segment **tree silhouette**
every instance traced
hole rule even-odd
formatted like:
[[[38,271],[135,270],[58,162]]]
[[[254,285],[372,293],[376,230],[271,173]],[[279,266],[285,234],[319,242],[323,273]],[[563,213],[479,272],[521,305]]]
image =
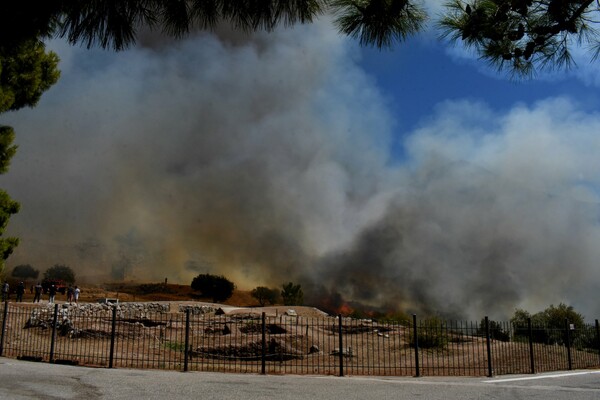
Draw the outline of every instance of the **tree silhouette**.
[[[30,278],[37,279],[39,275],[40,270],[34,269],[30,264],[21,264],[23,265],[18,265],[14,267],[11,273],[11,276],[20,279],[24,280]]]
[[[281,294],[284,304],[288,306],[298,305],[302,305],[304,300],[303,297],[303,292],[300,284],[295,284],[291,282],[282,285],[282,289]]]
[[[200,292],[203,297],[213,298],[213,302],[221,302],[226,300],[232,296],[235,286],[233,283],[223,276],[219,276],[208,274],[200,274],[194,278],[191,284],[192,289]]]
[[[59,1],[36,3],[30,1],[4,2],[0,5],[0,46],[46,37],[65,37],[70,43],[122,50],[135,43],[137,30],[145,26],[179,38],[194,29],[212,29],[222,23],[227,23],[235,29],[244,31],[271,30],[277,26],[311,22],[320,15],[327,13],[334,15],[334,22],[340,32],[358,39],[362,45],[388,47],[420,31],[428,17],[420,2],[413,0],[260,0],[249,1],[203,0],[176,1],[160,0],[132,1],[97,0],[93,1]],[[507,70],[518,76],[529,75],[537,68],[570,67],[573,63],[569,47],[575,42],[590,46],[593,60],[600,54],[600,43],[598,33],[594,27],[599,9],[593,0],[449,0],[438,24],[445,36],[456,41],[461,40],[468,46],[474,47],[481,57],[502,70]]]
[[[67,284],[71,284],[75,283],[75,274],[73,270],[68,266],[61,264],[56,264],[44,272],[44,280],[64,280]]]
[[[45,51],[45,45],[33,38],[9,46],[0,41],[0,114],[22,108],[35,106],[44,92],[57,82],[59,75],[57,67],[58,59],[55,53]],[[19,203],[13,200],[5,191],[0,189],[0,275],[3,275],[5,262],[18,244],[18,239],[14,237],[2,237],[11,216],[19,211]],[[0,125],[0,174],[6,173],[17,148],[13,143],[15,135],[12,127]]]

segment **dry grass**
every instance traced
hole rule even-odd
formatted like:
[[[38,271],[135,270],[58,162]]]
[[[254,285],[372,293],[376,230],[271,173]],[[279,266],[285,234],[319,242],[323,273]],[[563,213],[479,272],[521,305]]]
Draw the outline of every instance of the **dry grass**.
[[[198,294],[191,289],[190,285],[155,283],[131,282],[109,282],[97,285],[87,284],[79,285],[81,290],[80,299],[81,302],[95,302],[99,299],[106,298],[113,298],[123,302],[169,301],[208,301],[209,299],[199,297]],[[258,306],[258,302],[250,295],[250,291],[234,290],[233,296],[222,304],[236,306]],[[24,302],[31,302],[33,299],[33,293],[28,290],[24,296]],[[60,294],[55,295],[58,302],[66,301],[66,295]],[[145,291],[144,287],[154,288],[157,291],[151,292]],[[47,300],[47,295],[43,295],[42,298]],[[11,298],[14,300],[14,293]]]

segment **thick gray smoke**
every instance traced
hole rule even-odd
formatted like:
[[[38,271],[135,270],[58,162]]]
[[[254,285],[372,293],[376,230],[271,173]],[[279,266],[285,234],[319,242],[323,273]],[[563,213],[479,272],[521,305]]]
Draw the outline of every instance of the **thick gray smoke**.
[[[313,298],[342,298],[371,305],[466,316],[508,315],[517,305],[535,310],[551,303],[569,302],[590,316],[600,311],[593,299],[600,273],[595,261],[600,259],[598,213],[600,116],[582,113],[568,99],[558,99],[496,115],[481,105],[464,102],[442,104],[423,128],[406,136],[406,160],[391,162],[388,154],[393,117],[374,84],[356,64],[354,48],[324,23],[248,38],[202,34],[178,43],[158,43],[148,36],[138,48],[120,54],[71,48],[55,43],[62,58],[63,79],[35,109],[18,112],[6,120],[16,128],[20,150],[2,184],[22,205],[22,212],[11,220],[10,232],[20,236],[23,242],[8,264],[30,263],[41,270],[56,263],[70,264],[82,278],[156,280],[187,283],[200,272],[225,274],[243,289],[298,280]]]
[[[462,316],[486,312],[507,315],[518,305],[535,311],[552,303],[565,302],[575,304],[591,315],[597,315],[599,309],[592,299],[599,288],[600,270],[597,266],[600,237],[598,191],[600,180],[600,161],[596,156],[600,143],[600,116],[581,113],[566,98],[539,103],[532,109],[517,108],[505,116],[495,115],[480,105],[463,102],[441,106],[433,123],[409,137],[407,145],[411,159],[404,171],[401,188],[381,218],[358,234],[352,246],[324,257],[323,268],[345,296],[377,304],[404,305],[406,309]]]
[[[246,38],[224,32],[219,35],[201,35],[179,43],[164,43],[145,36],[142,47],[121,54],[59,47],[63,60],[61,81],[34,110],[21,112],[9,121],[18,129],[20,148],[5,186],[23,205],[23,211],[11,221],[11,229],[24,240],[11,262],[29,262],[44,269],[57,261],[74,265],[85,275],[114,272],[115,277],[188,281],[199,272],[224,273],[242,287],[258,284],[280,284],[313,267],[315,258],[350,241],[357,230],[382,212],[387,184],[386,171],[390,119],[379,94],[356,64],[351,50],[327,23]]]

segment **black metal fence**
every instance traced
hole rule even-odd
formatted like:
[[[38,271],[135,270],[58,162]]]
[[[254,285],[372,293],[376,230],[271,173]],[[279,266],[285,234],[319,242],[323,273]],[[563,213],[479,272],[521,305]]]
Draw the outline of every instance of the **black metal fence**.
[[[575,329],[567,320],[561,329],[533,325],[521,326],[484,319],[480,322],[448,321],[433,319],[402,321],[380,321],[334,317],[307,318],[287,313],[280,315],[252,314],[216,315],[189,308],[182,312],[149,312],[145,310],[124,310],[116,305],[93,309],[76,306],[19,306],[4,302],[0,343],[0,356],[30,360],[93,366],[162,369],[189,371],[210,371],[275,374],[376,375],[408,376],[449,375],[484,376],[600,367],[600,331],[598,323]]]

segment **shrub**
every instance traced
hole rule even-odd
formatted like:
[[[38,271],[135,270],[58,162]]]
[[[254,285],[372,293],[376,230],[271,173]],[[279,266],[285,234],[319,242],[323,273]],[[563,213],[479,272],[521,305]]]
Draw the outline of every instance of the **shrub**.
[[[488,324],[490,339],[502,341],[506,342],[510,341],[510,332],[500,323],[492,320],[488,320]],[[485,318],[483,318],[480,323],[478,330],[478,334],[484,336],[486,332],[485,327]]]
[[[200,292],[203,297],[208,297],[213,299],[213,302],[221,302],[226,300],[232,296],[235,286],[233,283],[223,276],[219,276],[208,274],[200,274],[194,278],[191,284],[192,289]]]
[[[373,318],[381,322],[397,323],[401,323],[403,325],[410,325],[410,322],[413,318],[406,313],[401,311],[396,311],[394,312],[389,312],[384,314],[380,313],[374,313]]]
[[[303,304],[303,292],[300,284],[296,285],[290,282],[282,285],[282,289],[281,294],[283,301],[284,305],[288,306],[301,305]]]
[[[68,284],[73,284],[75,281],[75,275],[72,269],[65,265],[60,264],[56,264],[44,272],[44,280],[61,280]]]
[[[251,296],[257,300],[261,307],[268,303],[272,305],[276,303],[278,298],[278,294],[279,294],[277,289],[270,289],[266,287],[261,287],[259,286],[251,291]]]
[[[551,305],[543,311],[537,313],[533,315],[522,309],[517,309],[511,321],[514,327],[516,339],[521,341],[528,340],[529,336],[528,327],[528,319],[531,318],[532,324],[532,341],[539,343],[564,345],[566,342],[565,322],[568,321],[569,325],[573,325],[574,329],[569,332],[570,344],[572,344],[582,336],[585,336],[585,324],[583,316],[575,311],[573,307],[561,303],[557,306]]]
[[[420,321],[417,327],[417,335],[419,348],[429,349],[433,348],[442,349],[446,347],[449,340],[448,331],[445,322],[438,317],[431,317]],[[413,348],[415,345],[414,334],[411,328],[409,338],[410,344]]]
[[[29,278],[33,279],[37,279],[40,271],[35,269],[29,264],[25,264],[21,265],[15,266],[11,273],[11,276],[18,279],[25,280]]]

